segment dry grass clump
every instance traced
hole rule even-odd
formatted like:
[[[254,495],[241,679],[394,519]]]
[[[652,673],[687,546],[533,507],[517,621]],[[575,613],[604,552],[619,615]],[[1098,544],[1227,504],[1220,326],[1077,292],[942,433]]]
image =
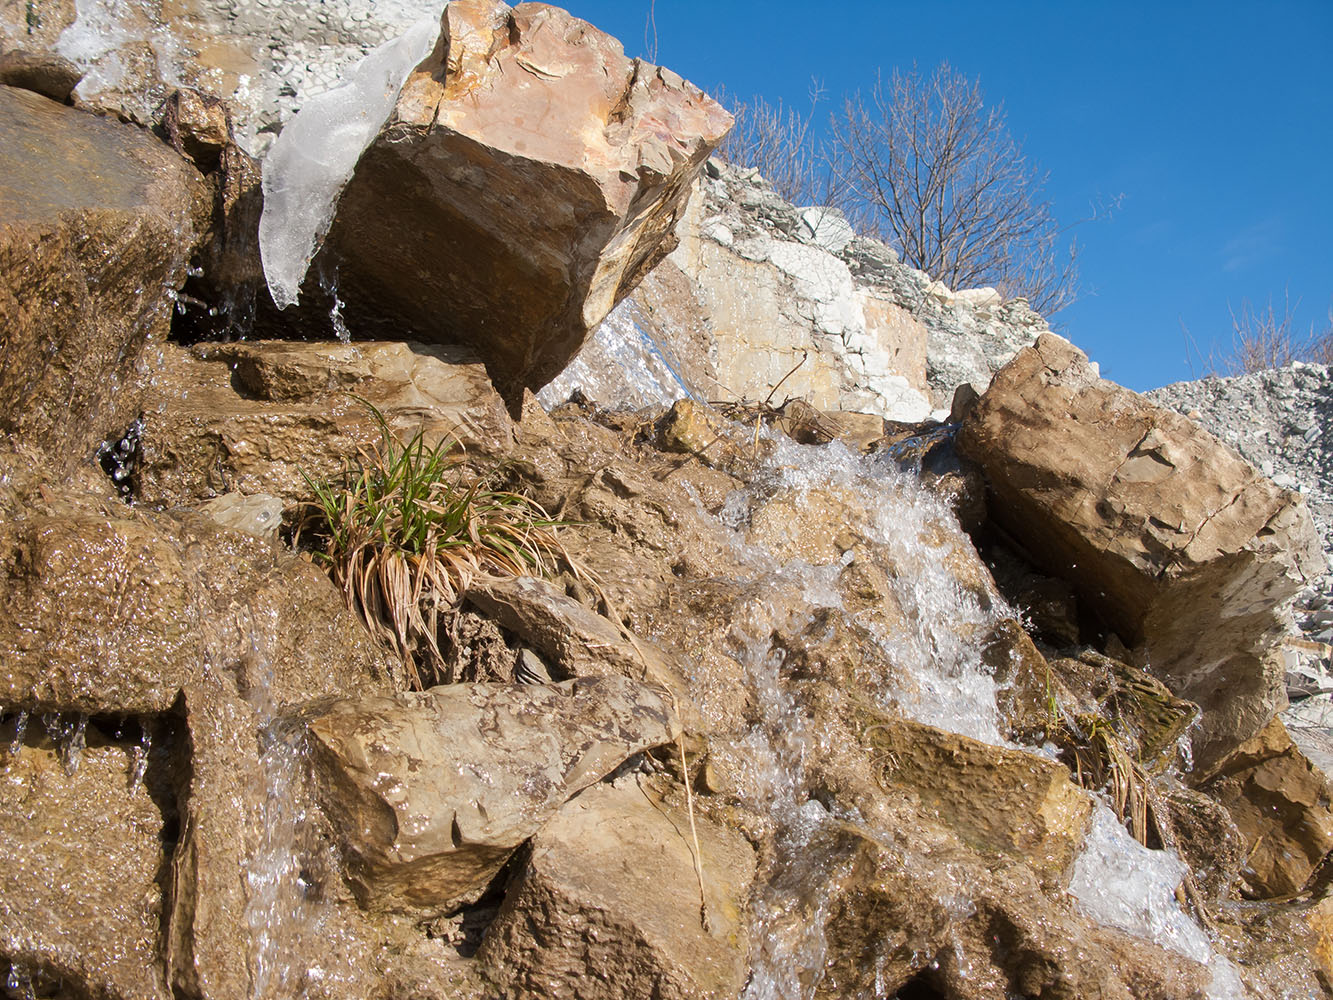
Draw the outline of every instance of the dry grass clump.
[[[336,480],[317,481],[302,473],[316,498],[305,505],[298,532],[307,532],[317,541],[316,559],[328,565],[349,606],[403,662],[410,684],[418,690],[450,679],[439,645],[440,625],[447,624],[471,581],[484,577],[550,574],[561,560],[572,567],[557,536],[560,526],[536,501],[516,493],[491,489],[467,478],[454,440],[428,445],[420,431],[404,444],[393,432],[380,412],[365,400],[380,430],[380,443],[350,461]]]

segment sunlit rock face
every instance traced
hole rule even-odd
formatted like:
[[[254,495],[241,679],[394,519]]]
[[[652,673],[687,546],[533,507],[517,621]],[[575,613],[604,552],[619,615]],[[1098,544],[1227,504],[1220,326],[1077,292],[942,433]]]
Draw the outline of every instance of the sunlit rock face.
[[[599,677],[553,685],[471,684],[440,686],[427,692],[339,702],[309,724],[324,805],[344,832],[349,872],[360,900],[369,908],[444,915],[479,897],[513,851],[544,827],[568,799],[599,781],[634,754],[672,740],[679,731],[665,690],[619,677]]]
[[[523,386],[538,388],[559,373],[602,319],[674,245],[669,238],[699,167],[732,122],[718,105],[672,72],[625,57],[619,42],[556,8],[533,4],[512,8],[491,0],[470,0],[449,5],[437,49],[409,78],[384,129],[366,152],[341,197],[324,251],[337,269],[349,324],[432,342],[465,342],[481,353],[498,385],[511,399]]]
[[[172,292],[183,284],[192,247],[207,225],[209,202],[200,176],[172,150],[138,128],[71,109],[30,91],[0,87],[0,340],[0,394],[8,403],[0,414],[0,429],[80,462],[89,456],[99,441],[133,421],[139,405],[139,367],[151,364],[146,348],[167,338],[172,312]]]
[[[1014,533],[1046,569],[1074,582],[1086,604],[1099,610],[1128,643],[1141,644],[1153,672],[1204,711],[1194,746],[1202,762],[1212,761],[1258,732],[1284,703],[1281,661],[1274,648],[1287,623],[1282,604],[1322,571],[1324,562],[1310,515],[1299,495],[1277,486],[1192,422],[1098,376],[1081,351],[1056,336],[1045,335],[1004,368],[964,423],[959,447],[982,465],[995,498],[992,517]]]

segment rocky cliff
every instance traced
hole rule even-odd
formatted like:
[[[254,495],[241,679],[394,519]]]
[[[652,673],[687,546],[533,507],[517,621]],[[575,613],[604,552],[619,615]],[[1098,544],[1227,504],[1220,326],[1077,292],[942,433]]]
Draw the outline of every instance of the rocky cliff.
[[[708,160],[726,113],[671,71],[626,58],[615,39],[547,4],[386,4],[379,24],[340,4],[155,4],[0,7],[0,380],[12,404],[0,425],[0,850],[0,953],[8,995],[104,998],[419,998],[1302,997],[1333,994],[1330,791],[1280,719],[1291,602],[1326,570],[1306,499],[1184,417],[1110,382],[1020,301],[939,287],[825,211],[787,206],[752,172]],[[276,262],[296,283],[273,296],[259,278]],[[309,43],[320,68],[274,66]],[[411,42],[351,58],[412,24]],[[257,138],[282,128],[263,164]]]

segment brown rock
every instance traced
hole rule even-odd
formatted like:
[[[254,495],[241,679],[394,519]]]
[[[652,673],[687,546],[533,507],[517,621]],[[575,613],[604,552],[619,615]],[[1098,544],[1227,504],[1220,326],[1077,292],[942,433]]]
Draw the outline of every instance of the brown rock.
[[[1134,936],[1102,927],[1067,906],[1050,901],[1020,864],[984,864],[953,842],[941,842],[928,826],[914,831],[905,848],[870,836],[849,825],[829,825],[808,848],[811,856],[825,859],[826,880],[815,891],[829,894],[823,911],[795,910],[788,933],[800,934],[812,919],[823,920],[827,951],[824,975],[814,995],[824,1000],[850,996],[944,996],[970,1000],[999,1000],[1014,995],[1072,1000],[1094,997],[1121,1000],[1202,998],[1209,977],[1201,966]]]
[[[627,778],[613,785],[601,784],[568,803],[534,840],[529,858],[512,879],[502,909],[489,930],[478,957],[489,977],[511,996],[541,996],[553,1000],[677,1000],[681,998],[734,998],[742,991],[748,972],[748,934],[743,914],[755,868],[754,854],[741,836],[696,816],[707,923],[703,922],[688,817],[681,805],[657,801],[648,789]]]
[[[537,3],[511,8],[497,0],[468,0],[448,5],[436,53],[412,74],[380,136],[366,152],[342,195],[326,245],[339,262],[339,286],[351,325],[366,323],[426,342],[466,342],[481,352],[498,384],[515,403],[523,386],[538,388],[559,373],[602,319],[675,244],[669,237],[698,169],[732,122],[724,109],[673,73],[624,56],[620,43],[560,9]]]
[[[1138,395],[1099,378],[1080,351],[1049,333],[1005,366],[963,424],[958,447],[983,467],[995,500],[994,519],[1014,534],[1044,569],[1074,583],[1086,605],[1096,609],[1123,638],[1143,646],[1153,670],[1179,695],[1199,703],[1204,713],[1195,742],[1196,757],[1204,766],[1256,733],[1282,704],[1282,669],[1271,649],[1282,633],[1281,603],[1321,570],[1323,562],[1309,514],[1298,495],[1278,488],[1187,418],[1146,403]]]
[[[391,675],[383,654],[344,606],[342,596],[320,569],[249,534],[225,530],[202,514],[131,512],[112,501],[99,502],[44,486],[49,502],[37,491],[0,526],[6,554],[0,561],[0,595],[8,612],[0,619],[0,703],[50,710],[122,714],[156,713],[169,709],[184,686],[203,671],[228,669],[241,691],[271,683],[276,704],[288,704],[339,691],[383,690]]]
[[[97,744],[95,733],[77,759],[77,769],[71,775],[55,751],[38,736],[40,728],[35,718],[29,723],[27,744],[6,758],[0,783],[0,849],[6,861],[0,866],[0,951],[8,961],[61,981],[60,995],[93,996],[125,1000],[160,1000],[169,996],[158,960],[163,900],[158,878],[164,859],[164,817],[162,805],[142,782],[132,783],[133,754],[126,746]]]
[[[31,91],[61,103],[69,103],[72,92],[82,76],[82,71],[70,61],[51,52],[35,52],[19,49],[13,49],[0,55],[0,85]]]
[[[1189,866],[1196,885],[1205,899],[1227,899],[1236,880],[1246,852],[1244,839],[1226,808],[1209,796],[1185,787],[1177,787],[1164,792],[1161,801],[1166,816],[1158,816],[1158,822],[1168,822],[1173,846]]]
[[[450,685],[388,699],[360,699],[338,703],[309,723],[314,759],[324,805],[342,834],[348,871],[363,907],[444,914],[479,897],[514,849],[542,828],[564,801],[612,771],[631,755],[674,739],[680,730],[667,695],[660,689],[614,676],[547,685]]]
[[[550,658],[563,676],[593,676],[614,673],[662,685],[676,695],[685,689],[680,665],[650,642],[626,633],[606,618],[589,610],[542,579],[527,576],[476,582],[466,594],[467,602]]]
[[[142,130],[64,107],[30,92],[0,86],[0,332],[0,396],[13,402],[0,413],[0,429],[50,451],[67,464],[84,460],[109,433],[121,433],[139,412],[146,347],[167,338],[174,290],[182,286],[191,249],[205,227],[209,208],[206,190],[197,173],[173,151]]]
[[[968,845],[977,850],[1001,852],[1022,858],[1036,871],[1058,883],[1082,847],[1093,801],[1076,786],[1064,766],[1028,752],[995,747],[911,721],[886,721],[867,727],[863,739],[882,762],[878,782],[885,788],[914,795],[922,809],[941,818]]]
[[[1317,866],[1333,848],[1333,815],[1327,778],[1310,764],[1291,741],[1281,720],[1275,718],[1259,735],[1242,745],[1201,782],[1200,788],[1226,807],[1244,839],[1246,860],[1240,875],[1249,894],[1260,899],[1300,892]]]
[[[370,409],[355,396],[377,407],[404,441],[421,429],[429,442],[456,439],[468,454],[502,454],[512,442],[513,426],[478,359],[469,350],[397,343],[329,343],[239,342],[166,349],[164,367],[146,403],[141,456],[136,472],[137,498],[154,504],[189,503],[231,492],[266,493],[290,500],[311,496],[302,472],[315,479],[338,476],[349,459],[379,443],[380,431]]]

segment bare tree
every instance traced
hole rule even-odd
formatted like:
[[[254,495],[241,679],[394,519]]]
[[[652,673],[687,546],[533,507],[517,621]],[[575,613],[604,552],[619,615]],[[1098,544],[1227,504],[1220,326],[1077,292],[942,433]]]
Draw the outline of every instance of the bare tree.
[[[1049,202],[1041,196],[1047,176],[1028,164],[1020,144],[1008,133],[1003,106],[986,108],[979,84],[943,64],[929,74],[893,72],[886,87],[881,78],[866,98],[859,93],[846,100],[842,114],[833,120],[827,160],[841,207],[859,228],[895,246],[905,261],[956,289],[990,284],[1007,296],[1025,296],[1036,311],[1050,315],[1074,301],[1078,292],[1077,247],[1054,218]]]
[[[1248,299],[1243,300],[1239,314],[1228,306],[1233,331],[1231,351],[1220,364],[1211,366],[1216,372],[1219,368],[1226,374],[1243,374],[1285,366],[1297,361],[1311,361],[1323,364],[1333,364],[1333,312],[1329,317],[1329,327],[1318,333],[1313,324],[1302,334],[1295,325],[1294,312],[1298,302],[1293,305],[1288,294],[1284,294],[1284,311],[1279,315],[1270,297],[1263,309],[1256,309]]]
[[[825,186],[820,153],[815,147],[812,129],[816,107],[822,95],[818,86],[812,86],[810,110],[804,114],[783,104],[781,100],[773,104],[759,95],[745,101],[736,101],[722,88],[715,97],[735,116],[736,124],[718,149],[719,156],[736,166],[756,168],[781,197],[794,204],[803,205],[818,202]]]

